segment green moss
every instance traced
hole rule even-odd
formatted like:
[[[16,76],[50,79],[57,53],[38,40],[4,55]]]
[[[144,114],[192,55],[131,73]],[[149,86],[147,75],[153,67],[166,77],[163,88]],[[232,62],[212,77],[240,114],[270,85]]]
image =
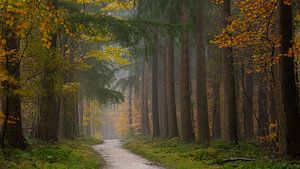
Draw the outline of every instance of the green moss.
[[[23,151],[15,149],[4,149],[0,150],[0,163],[1,169],[99,169],[101,165],[105,162],[91,149],[91,145],[98,144],[102,142],[92,138],[79,138],[75,140],[65,140],[58,144],[43,144],[41,143],[37,144],[33,144],[29,150]]]
[[[144,138],[140,139],[136,139],[130,140],[123,146],[126,148],[137,154],[138,154],[148,159],[162,164],[168,167],[176,169],[246,169],[300,169],[300,163],[292,164],[287,161],[277,161],[277,159],[269,160],[267,154],[260,150],[259,147],[252,144],[241,143],[238,145],[234,144],[218,143],[212,143],[212,145],[208,147],[204,147],[198,144],[191,143],[187,144],[178,139],[165,140],[157,139]],[[234,161],[222,163],[223,160],[230,159],[234,158],[243,158],[252,159],[255,161]]]

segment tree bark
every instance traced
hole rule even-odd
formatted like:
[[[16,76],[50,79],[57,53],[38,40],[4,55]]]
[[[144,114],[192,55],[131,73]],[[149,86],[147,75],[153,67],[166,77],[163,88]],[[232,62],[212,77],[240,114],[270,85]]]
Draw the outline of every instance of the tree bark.
[[[169,133],[168,137],[171,138],[177,137],[179,136],[178,129],[177,117],[176,114],[177,114],[176,109],[175,92],[175,88],[174,71],[174,38],[172,34],[170,33],[168,33],[167,38],[167,55],[166,53],[167,59],[167,93],[168,113],[168,130],[169,128],[168,135]]]
[[[84,104],[83,97],[83,93],[80,92],[82,91],[79,91],[78,96],[78,113],[79,129],[79,135],[83,135],[84,133],[83,122],[84,124],[83,120],[84,122]]]
[[[163,86],[162,69],[163,69],[162,62],[163,62],[162,59],[161,49],[162,49],[160,45],[159,46],[160,40],[157,44],[158,50],[159,50],[158,63],[158,110],[159,118],[160,136],[162,137],[164,133],[164,129],[163,118],[164,109]]]
[[[243,103],[244,121],[244,137],[247,141],[248,140],[252,139],[254,134],[253,129],[253,75],[251,74],[244,73],[244,84],[245,88],[244,93]]]
[[[92,126],[91,128],[92,122],[91,123],[92,119],[92,105],[91,100],[90,98],[86,98],[86,109],[84,115],[85,113],[85,135],[88,136],[92,136],[92,129],[91,131]]]
[[[167,92],[167,65],[166,58],[167,60],[166,50],[166,46],[163,45],[162,44],[166,44],[167,43],[162,40],[162,41],[160,49],[161,49],[160,56],[161,63],[160,64],[160,74],[161,78],[160,83],[161,92],[158,93],[160,93],[160,97],[161,107],[160,114],[161,112],[161,126],[162,130],[161,135],[162,138],[168,138],[169,134],[168,133],[168,111]]]
[[[77,97],[76,93],[64,93],[64,94],[62,97],[62,103],[61,101],[62,106],[62,110],[63,120],[61,124],[63,127],[63,133],[62,137],[65,138],[72,139],[78,136],[77,125],[77,103],[78,105],[77,101],[76,103]]]
[[[158,60],[159,52],[157,48],[158,47],[154,45],[154,51],[152,63],[152,112],[153,130],[153,137],[160,137],[160,129],[159,122],[158,105]],[[155,34],[154,41],[156,43],[158,39]]]
[[[49,142],[54,142],[58,141],[58,128],[59,124],[60,102],[58,94],[56,90],[56,81],[57,71],[55,65],[52,63],[56,56],[57,40],[57,34],[52,34],[51,47],[49,51],[50,56],[49,60],[44,63],[44,72],[43,76],[41,80],[41,84],[42,94],[40,100],[39,117],[38,121],[37,128],[36,138]],[[50,2],[55,8],[56,6],[57,0],[51,0]]]
[[[63,133],[62,137],[68,138],[70,139],[74,138],[79,135],[78,116],[78,93],[75,91],[63,91],[62,95],[62,99],[61,103],[62,109],[61,115],[63,120],[61,124],[63,129]],[[74,83],[75,79],[75,71],[71,68],[65,71],[64,74],[64,83],[68,85]],[[70,48],[69,51],[70,49],[69,55],[65,55],[64,57],[66,57],[64,59],[69,61],[72,66],[74,63],[74,53],[75,45],[74,43],[71,39],[69,44]]]
[[[14,93],[21,87],[16,82],[12,82],[7,80],[2,83],[4,90],[4,97],[2,102],[3,104],[3,112],[5,116],[4,121],[2,128],[2,132],[1,145],[3,147],[6,145],[16,148],[20,148],[23,149],[27,147],[27,143],[23,134],[21,112],[21,104],[20,95]],[[6,46],[4,46],[4,50],[11,53],[5,56],[5,61],[4,66],[8,74],[9,78],[11,78],[18,82],[20,81],[20,63],[19,58],[17,54],[20,48],[20,41],[14,31],[6,28],[2,28],[3,37],[6,39]]]
[[[221,131],[221,120],[220,103],[220,83],[218,82],[213,84],[213,103],[213,109],[212,107],[213,113],[213,131],[212,136],[213,140],[221,140],[222,136]]]
[[[198,128],[199,142],[202,144],[208,143],[210,140],[209,120],[208,119],[207,97],[206,78],[206,64],[205,47],[204,42],[205,38],[204,33],[204,0],[199,0],[198,3],[197,25],[197,33],[196,37],[197,47],[196,68],[197,80],[196,78],[197,101],[197,112]]]
[[[189,32],[187,27],[187,23],[189,19],[188,9],[186,1],[182,1],[181,8],[182,12],[181,15],[181,21],[183,25],[185,25],[181,33],[181,86],[181,123],[182,135],[182,139],[187,142],[193,141],[195,138],[192,124],[191,107],[190,85],[189,62]]]
[[[287,57],[286,55],[292,46],[292,31],[293,33],[292,24],[292,9],[291,5],[284,4],[284,0],[279,0],[279,14],[281,42],[281,55],[278,66],[279,70],[279,82],[280,93],[279,93],[282,100],[283,111],[279,111],[279,147],[282,152],[292,158],[300,158],[300,131],[299,133],[300,125],[299,100],[297,88],[296,84],[295,69],[294,57]]]
[[[56,90],[56,68],[51,61],[55,59],[56,55],[56,42],[57,38],[56,35],[53,35],[52,38],[51,48],[49,52],[51,56],[50,57],[49,62],[47,61],[44,65],[45,70],[43,76],[41,80],[41,88],[43,93],[42,94],[40,99],[39,116],[37,127],[37,129],[36,138],[37,138],[44,141],[50,142],[54,142],[58,141],[58,135],[59,113],[60,109],[59,104],[59,99],[58,94]]]
[[[237,117],[236,103],[235,86],[234,78],[233,59],[233,55],[232,48],[224,48],[222,51],[222,67],[223,71],[224,93],[224,109],[226,117],[226,132],[225,137],[226,135],[226,140],[232,142],[238,142]],[[231,13],[231,5],[230,0],[224,0],[223,9],[223,17],[224,19],[222,24],[225,28],[228,24],[228,17],[230,17]]]
[[[269,123],[268,116],[268,112],[267,105],[268,107],[267,98],[267,90],[264,83],[263,84],[264,79],[262,74],[259,79],[260,83],[259,82],[258,97],[259,102],[258,119],[258,136],[264,137],[265,136],[268,134]]]
[[[141,89],[142,107],[141,105],[142,111],[141,126],[141,130],[142,134],[146,136],[150,135],[149,120],[149,116],[148,99],[148,56],[149,52],[148,45],[145,45],[145,54],[143,58],[142,69],[142,75],[141,84],[142,91]]]
[[[269,83],[268,94],[268,108],[269,106],[268,110],[270,115],[270,122],[273,126],[274,127],[270,128],[270,132],[272,133],[276,133],[277,131],[275,126],[277,125],[277,121],[278,117],[276,101],[275,96],[274,87],[273,82],[271,82]]]
[[[133,121],[133,117],[132,106],[133,108],[132,103],[132,88],[133,90],[132,82],[130,82],[131,84],[129,85],[128,96],[128,120],[129,128],[132,129]]]

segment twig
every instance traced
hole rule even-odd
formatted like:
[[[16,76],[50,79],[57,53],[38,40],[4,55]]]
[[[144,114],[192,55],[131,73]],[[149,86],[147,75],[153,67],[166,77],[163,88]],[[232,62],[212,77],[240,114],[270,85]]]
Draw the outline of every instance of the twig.
[[[248,158],[239,157],[237,158],[233,158],[225,159],[223,160],[210,163],[208,164],[211,165],[221,165],[229,162],[242,161],[250,162],[251,161],[256,161],[256,159]]]

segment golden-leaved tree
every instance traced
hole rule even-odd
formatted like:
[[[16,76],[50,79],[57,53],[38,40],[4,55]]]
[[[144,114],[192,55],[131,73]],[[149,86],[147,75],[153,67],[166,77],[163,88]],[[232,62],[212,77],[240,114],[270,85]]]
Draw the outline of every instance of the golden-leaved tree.
[[[282,152],[292,157],[299,157],[300,153],[299,146],[300,135],[296,132],[299,125],[300,116],[299,113],[299,100],[296,83],[295,68],[295,57],[299,56],[298,49],[298,42],[293,36],[293,25],[292,6],[293,4],[291,0],[248,0],[246,1],[238,0],[235,5],[240,11],[238,15],[227,18],[230,22],[223,30],[213,41],[216,44],[221,48],[232,48],[240,54],[243,51],[250,51],[252,52],[242,59],[242,64],[248,65],[246,72],[251,73],[258,73],[267,71],[271,69],[272,80],[275,87],[276,103],[276,110],[278,113],[278,129],[279,147]]]
[[[20,100],[22,85],[20,81],[20,65],[24,57],[28,42],[29,41],[28,36],[34,32],[40,36],[44,43],[45,47],[49,47],[49,40],[50,42],[49,34],[51,31],[51,27],[46,26],[53,20],[60,21],[57,13],[47,3],[33,0],[29,0],[23,1],[1,0],[0,5],[1,13],[0,11],[1,20],[0,18],[1,28],[0,42],[1,72],[1,80],[4,99],[2,101],[4,106],[3,111],[4,116],[1,140],[2,147],[6,143],[14,147],[25,148],[26,144],[22,131],[21,114],[21,100]],[[7,122],[11,121],[11,123]]]
[[[111,13],[121,10],[133,8],[133,1],[129,0],[124,1],[114,0],[92,0],[88,1],[74,0],[67,0],[63,1],[49,0],[42,1],[34,0],[0,0],[0,29],[0,78],[4,99],[2,100],[3,108],[0,118],[2,126],[1,142],[2,146],[5,144],[15,147],[23,148],[26,147],[26,142],[23,134],[21,116],[21,103],[28,98],[34,100],[37,107],[31,120],[33,121],[32,132],[34,136],[45,141],[57,141],[59,126],[63,126],[65,132],[60,134],[64,137],[73,137],[79,134],[77,114],[78,94],[79,89],[85,84],[79,84],[78,74],[94,67],[87,62],[94,58],[105,65],[116,64],[129,64],[123,57],[128,54],[126,50],[118,45],[109,46],[116,40],[116,30],[112,30],[108,27],[117,23],[122,23],[121,26],[126,26],[126,21],[123,21],[119,18],[112,16]],[[121,98],[119,93],[111,92],[108,88],[102,94],[104,102],[108,101],[112,98]],[[78,8],[74,11],[67,6],[71,4],[76,4]],[[86,6],[90,7],[95,6],[98,11],[85,9]],[[96,44],[102,46],[99,48],[84,48],[87,46],[96,46]],[[67,127],[75,125],[70,132]],[[65,113],[60,117],[60,112]],[[111,79],[107,83],[111,83]]]

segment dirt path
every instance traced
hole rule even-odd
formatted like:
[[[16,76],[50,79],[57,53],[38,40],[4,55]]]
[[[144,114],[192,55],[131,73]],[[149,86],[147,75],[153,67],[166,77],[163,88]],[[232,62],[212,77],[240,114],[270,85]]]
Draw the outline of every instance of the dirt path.
[[[156,164],[149,161],[141,157],[134,154],[123,148],[122,147],[122,143],[118,140],[105,140],[104,144],[93,146],[94,151],[95,150],[103,157],[107,164],[105,168],[108,169],[165,169],[156,165]]]

